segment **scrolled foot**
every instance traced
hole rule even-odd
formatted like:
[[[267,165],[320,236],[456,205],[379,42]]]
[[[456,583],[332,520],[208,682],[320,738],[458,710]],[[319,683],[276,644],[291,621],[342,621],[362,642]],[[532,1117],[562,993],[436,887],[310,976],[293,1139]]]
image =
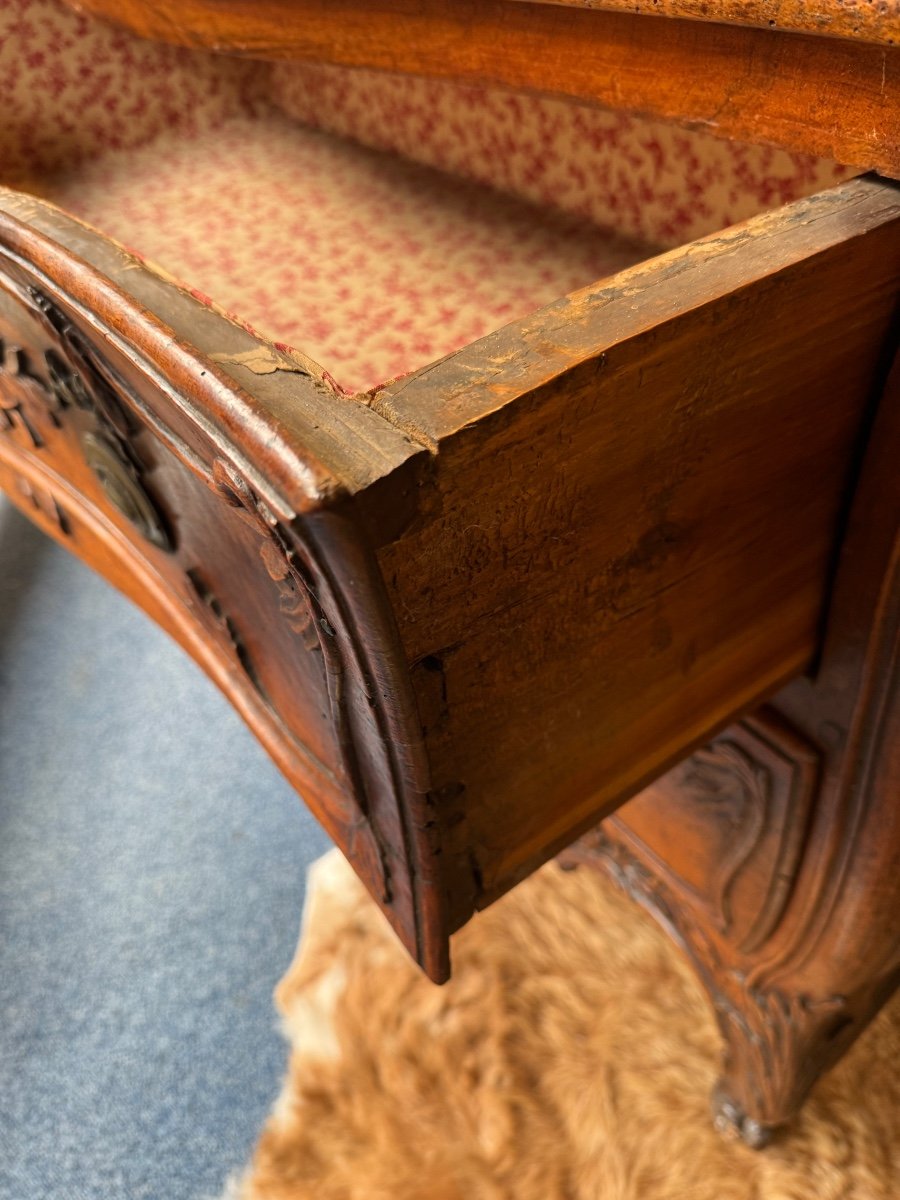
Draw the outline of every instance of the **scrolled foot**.
[[[723,1084],[719,1083],[713,1090],[711,1103],[714,1127],[726,1138],[739,1139],[751,1149],[758,1150],[769,1144],[775,1132],[774,1127],[762,1123],[746,1115],[742,1109],[727,1092]]]
[[[562,871],[569,872],[575,871],[579,866],[583,865],[583,860],[579,857],[577,844],[569,847],[558,854],[555,860],[556,864]]]

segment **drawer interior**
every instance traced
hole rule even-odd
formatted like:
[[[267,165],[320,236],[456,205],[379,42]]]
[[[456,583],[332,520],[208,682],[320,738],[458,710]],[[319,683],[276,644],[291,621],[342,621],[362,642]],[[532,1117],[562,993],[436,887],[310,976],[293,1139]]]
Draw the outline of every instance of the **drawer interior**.
[[[183,643],[232,699],[365,880],[405,942],[436,978],[444,977],[448,933],[725,724],[814,661],[836,542],[896,305],[900,216],[896,188],[847,168],[566,102],[434,81],[304,64],[245,61],[159,45],[80,17],[56,0],[0,0],[0,177],[9,185],[0,214],[8,358],[0,482],[42,525],[113,579]],[[124,495],[147,503],[173,535],[162,549],[103,488],[93,451],[116,449]],[[328,375],[290,358],[291,345],[319,361]],[[105,238],[23,193],[56,202]],[[117,242],[163,268],[145,271]]]
[[[152,43],[75,14],[58,0],[0,0],[5,68],[0,77],[2,181],[47,198],[158,265],[272,341],[300,348],[323,366],[341,391],[355,394],[415,370],[566,294],[667,249],[827,186],[851,173],[842,166],[549,98],[314,64],[249,62]]]

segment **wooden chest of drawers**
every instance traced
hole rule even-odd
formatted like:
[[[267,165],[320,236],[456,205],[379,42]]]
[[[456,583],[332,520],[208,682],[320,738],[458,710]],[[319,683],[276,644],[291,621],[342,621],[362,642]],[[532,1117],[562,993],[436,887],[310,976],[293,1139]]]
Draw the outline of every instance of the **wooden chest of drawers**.
[[[716,1112],[757,1143],[795,1108],[819,1071],[853,1039],[896,982],[898,875],[898,385],[890,380],[900,268],[900,190],[872,175],[844,181],[658,255],[552,302],[393,382],[348,396],[310,358],[263,338],[45,200],[59,183],[0,191],[0,485],[36,521],[144,607],[219,684],[356,867],[408,949],[437,982],[448,976],[450,934],[481,908],[585,833],[567,859],[604,865],[688,944],[714,1000],[730,1054]],[[696,20],[701,7],[673,0],[670,17],[630,15],[623,5],[489,3],[115,4],[94,0],[80,6],[158,37],[257,57],[312,59],[535,88],[714,127],[722,135],[772,142],[894,175],[900,173],[900,68],[890,7],[853,30],[839,5],[823,30],[797,5],[721,6],[720,21],[744,9],[745,26]]]

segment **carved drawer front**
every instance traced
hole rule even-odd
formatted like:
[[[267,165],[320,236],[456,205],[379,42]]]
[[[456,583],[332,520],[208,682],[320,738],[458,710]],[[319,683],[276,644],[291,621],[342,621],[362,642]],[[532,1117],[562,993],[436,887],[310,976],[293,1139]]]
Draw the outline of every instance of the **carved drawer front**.
[[[101,543],[112,556],[139,554],[156,602],[191,615],[217,661],[217,671],[250,685],[267,720],[277,721],[313,771],[329,774],[342,771],[328,679],[335,673],[332,630],[312,595],[309,570],[271,512],[233,465],[215,457],[213,447],[194,436],[190,445],[164,424],[164,412],[141,412],[147,402],[162,407],[133,369],[108,346],[102,355],[61,307],[36,287],[26,289],[27,307],[4,298],[0,318],[2,346],[2,413],[7,432],[3,466],[15,479],[12,489],[75,548]],[[261,630],[265,630],[265,653],[261,653]]]
[[[674,765],[728,722],[804,671],[815,657],[833,557],[891,325],[900,278],[900,199],[892,184],[859,179],[647,261],[562,299],[406,377],[351,397],[303,355],[262,340],[55,208],[11,191],[0,194],[0,483],[21,508],[128,594],[177,638],[227,694],[360,873],[408,948],[435,979],[447,977],[449,935],[473,914],[669,769],[680,772],[674,801],[638,800],[621,831],[649,860],[666,862],[671,888],[744,953],[764,945],[781,919],[800,852],[816,761],[773,718],[750,717],[678,768]]]
[[[0,273],[0,485],[27,515],[120,587],[181,642],[231,699],[336,841],[342,846],[410,948],[438,976],[444,968],[427,958],[421,924],[429,903],[413,892],[427,880],[427,866],[410,879],[416,839],[403,833],[407,810],[397,800],[407,787],[404,737],[393,737],[394,707],[410,703],[391,681],[393,629],[383,610],[378,576],[337,502],[328,514],[300,516],[296,507],[308,503],[299,484],[291,496],[278,486],[278,464],[262,471],[254,460],[259,442],[278,445],[278,436],[234,382],[194,348],[181,345],[125,292],[115,293],[109,321],[101,313],[112,285],[56,246],[42,264],[18,261],[9,244]],[[143,282],[170,302],[169,320],[196,321],[195,340],[210,321],[219,347],[242,354],[259,341],[146,271]],[[296,475],[312,490],[326,472],[316,463],[304,474],[298,462]],[[107,267],[134,266],[122,252],[106,243]],[[45,245],[26,226],[15,232],[33,243],[36,259]],[[213,420],[212,402],[228,409],[226,420]],[[250,433],[243,439],[228,428],[228,417]],[[376,662],[364,637],[380,638]],[[407,804],[411,811],[424,802],[421,787]],[[352,596],[342,595],[345,574],[351,578]],[[179,355],[189,378],[179,380]]]

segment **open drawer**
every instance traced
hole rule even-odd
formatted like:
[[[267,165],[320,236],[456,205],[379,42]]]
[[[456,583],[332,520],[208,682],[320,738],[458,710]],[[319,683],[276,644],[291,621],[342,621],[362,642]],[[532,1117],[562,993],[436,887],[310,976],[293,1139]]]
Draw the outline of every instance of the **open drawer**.
[[[709,205],[711,188],[673,192],[671,162],[651,176],[667,185],[637,200],[614,233],[538,210],[289,123],[289,82],[269,68],[134,42],[45,2],[36,7],[85,53],[128,66],[117,103],[92,91],[85,112],[115,112],[114,131],[86,120],[80,155],[59,113],[27,123],[27,154],[6,129],[9,188],[0,191],[0,484],[29,516],[122,589],[180,641],[229,697],[357,869],[409,949],[435,980],[447,977],[450,932],[740,713],[812,662],[835,549],[889,341],[900,276],[900,193],[892,183],[853,177],[657,255],[651,242],[678,235],[667,215]],[[750,211],[774,200],[772,153],[740,149],[724,213],[742,184]],[[291,206],[310,195],[359,207],[320,228]],[[210,280],[230,279],[229,254],[240,262],[242,287],[212,297],[252,327],[205,300]],[[259,179],[286,223],[282,238],[263,230]],[[595,139],[607,156],[662,142],[655,136]],[[806,162],[790,196],[840,173]],[[228,244],[201,222],[232,203]],[[709,137],[682,133],[673,144],[686,164]],[[462,222],[440,250],[447,219]],[[201,225],[189,225],[186,187]],[[164,272],[119,245],[162,261]],[[140,113],[145,133],[126,145]],[[655,203],[656,227],[639,226]]]

